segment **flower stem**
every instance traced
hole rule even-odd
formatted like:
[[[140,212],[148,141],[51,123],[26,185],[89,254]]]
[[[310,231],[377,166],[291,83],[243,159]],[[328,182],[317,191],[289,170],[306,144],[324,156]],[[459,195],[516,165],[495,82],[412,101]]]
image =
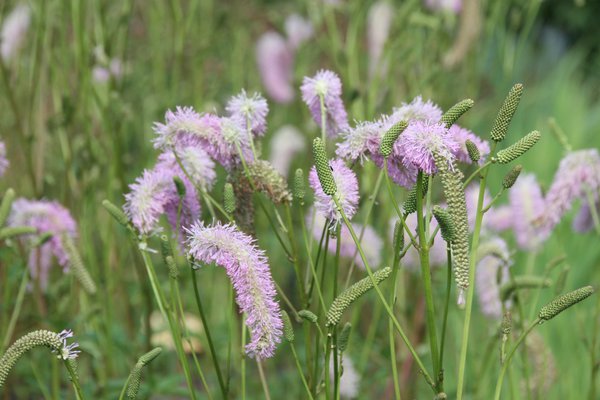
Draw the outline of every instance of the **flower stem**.
[[[439,358],[440,359],[439,364],[443,368],[443,362],[445,346],[445,342],[447,327],[447,323],[449,307],[450,299],[451,286],[452,274],[452,268],[451,249],[449,245],[447,247],[447,277],[446,294],[444,311],[442,328],[440,349]]]
[[[81,392],[81,389],[78,377],[72,366],[69,359],[66,360],[63,360],[66,368],[70,376],[71,381],[76,395],[77,400],[83,400],[84,398]]]
[[[257,365],[259,374],[259,376],[264,393],[265,397],[265,400],[271,400],[268,385],[264,371],[260,360],[256,360]]]
[[[290,343],[291,350],[295,361],[296,366],[304,387],[310,400],[313,400],[314,398],[311,392],[303,372],[297,353],[293,344],[294,343]]]

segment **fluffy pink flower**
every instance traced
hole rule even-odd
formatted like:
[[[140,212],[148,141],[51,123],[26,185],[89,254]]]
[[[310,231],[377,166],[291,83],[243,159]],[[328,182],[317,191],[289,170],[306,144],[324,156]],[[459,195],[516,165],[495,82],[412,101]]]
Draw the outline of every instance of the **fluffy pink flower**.
[[[349,127],[341,133],[341,137],[342,141],[338,143],[336,153],[338,157],[354,162],[359,159],[362,163],[367,157],[374,155],[379,155],[379,148],[382,136],[385,133],[381,122],[379,121],[371,122],[367,121],[365,122],[357,122],[354,128]]]
[[[337,159],[330,161],[330,165],[335,183],[337,187],[337,191],[336,195],[341,207],[348,219],[352,218],[356,212],[359,199],[358,181],[354,172],[349,168],[345,164],[342,160]],[[332,221],[340,221],[342,218],[338,210],[332,197],[324,193],[319,180],[315,167],[313,167],[309,174],[309,182],[315,194],[315,207],[322,216]]]
[[[284,25],[287,37],[288,43],[290,48],[295,50],[302,44],[308,40],[314,35],[314,31],[311,22],[305,19],[301,16],[297,14],[290,14],[286,19]]]
[[[270,159],[271,165],[283,176],[287,178],[290,166],[295,156],[306,149],[306,143],[305,138],[301,132],[295,127],[291,125],[284,125],[276,131],[271,140],[270,145],[271,152]]]
[[[292,85],[293,75],[293,67],[294,55],[285,38],[277,32],[270,31],[263,34],[259,39],[256,45],[256,57],[259,70],[266,93],[275,101],[279,103],[288,103],[294,99],[294,89]]]
[[[468,139],[475,144],[478,149],[481,156],[479,163],[482,164],[490,151],[489,143],[486,141],[480,138],[471,131],[454,124],[449,129],[449,133],[452,138],[459,146],[453,153],[457,160],[470,165],[472,162],[468,154],[465,143]]]
[[[19,4],[8,14],[4,20],[0,34],[0,55],[5,62],[9,61],[18,51],[21,47],[25,39],[26,34],[29,29],[31,18],[31,10],[29,6],[25,4]]]
[[[157,168],[171,169],[179,172],[181,169],[177,159],[178,157],[185,170],[185,174],[182,170],[180,175],[190,178],[193,184],[207,190],[211,189],[216,179],[215,163],[203,149],[202,147],[196,146],[177,146],[171,151],[167,151],[159,155]]]
[[[416,121],[440,122],[443,113],[440,107],[430,100],[424,101],[421,96],[417,96],[409,103],[402,103],[401,107],[393,109],[393,114],[389,117],[391,125],[392,125],[399,121],[404,120],[409,122]]]
[[[433,11],[440,12],[448,12],[456,14],[460,14],[462,7],[462,0],[423,0],[426,7]]]
[[[244,89],[241,93],[229,99],[226,108],[229,114],[229,116],[239,122],[242,127],[249,127],[254,136],[263,136],[267,128],[266,118],[269,111],[267,101],[258,93],[249,96]]]
[[[367,38],[369,58],[369,76],[372,77],[377,73],[381,73],[383,69],[380,64],[385,44],[388,38],[395,10],[389,2],[385,1],[377,1],[369,8],[367,19]]]
[[[348,123],[347,114],[341,97],[342,93],[342,84],[340,79],[334,72],[326,70],[321,70],[313,77],[305,77],[301,86],[302,98],[309,108],[314,120],[320,128],[321,124],[321,97],[323,99],[326,115],[326,131],[329,136],[336,136],[349,127]]]
[[[509,192],[510,206],[512,217],[512,225],[518,246],[524,250],[535,250],[549,237],[550,231],[544,227],[539,225],[540,219],[544,212],[545,203],[541,188],[536,178],[533,174],[521,174],[516,182]]]
[[[43,200],[35,201],[23,199],[17,199],[13,204],[8,223],[9,226],[28,226],[36,228],[37,234],[52,234],[51,239],[41,246],[31,250],[28,263],[32,277],[38,277],[41,289],[47,288],[50,265],[54,255],[65,272],[69,269],[70,263],[69,255],[63,244],[63,237],[67,236],[74,239],[77,235],[77,224],[68,210],[57,202]],[[35,239],[28,235],[26,240],[31,241]]]
[[[508,269],[512,264],[508,247],[505,241],[498,237],[494,237],[487,241],[482,243],[480,247],[480,251],[484,250],[485,254],[478,254],[478,259],[475,276],[476,290],[480,307],[483,314],[488,317],[497,319],[502,316],[502,303],[500,295],[500,287],[509,281],[509,273]]]
[[[189,254],[197,260],[207,263],[215,263],[225,269],[236,293],[236,300],[241,312],[246,314],[246,324],[250,330],[251,340],[246,346],[246,351],[248,355],[261,359],[273,357],[277,345],[281,340],[283,323],[282,325],[280,308],[275,298],[276,292],[265,252],[257,247],[252,237],[240,231],[233,225],[222,225],[218,223],[212,226],[204,226],[200,223],[196,223],[189,230]]]
[[[580,233],[586,233],[594,228],[594,223],[589,203],[585,201],[582,205],[579,211],[573,220],[572,224],[572,228],[575,232]],[[596,212],[600,215],[600,202],[596,201],[594,207],[596,208]]]
[[[484,224],[491,230],[497,232],[501,232],[512,228],[513,224],[513,211],[509,205],[505,205],[497,207],[493,207],[485,213],[484,220]]]

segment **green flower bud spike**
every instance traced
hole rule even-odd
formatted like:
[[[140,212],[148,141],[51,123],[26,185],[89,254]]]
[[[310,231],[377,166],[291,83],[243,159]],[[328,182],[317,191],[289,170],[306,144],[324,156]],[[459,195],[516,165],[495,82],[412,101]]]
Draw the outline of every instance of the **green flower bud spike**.
[[[258,160],[248,165],[249,177],[254,184],[256,190],[264,194],[275,204],[280,204],[292,202],[292,194],[289,189],[286,181],[283,177],[268,161],[262,160]]]
[[[502,184],[504,189],[508,189],[512,187],[515,183],[519,176],[522,170],[522,165],[519,164],[515,166],[504,176]]]
[[[7,189],[0,205],[0,227],[4,226],[11,210],[11,207],[15,197],[15,193],[13,188]]]
[[[317,323],[318,319],[318,318],[315,314],[308,310],[301,310],[298,312],[298,316],[299,316],[303,319],[312,323]]]
[[[406,121],[400,121],[392,126],[384,135],[381,141],[380,146],[380,153],[384,158],[388,158],[391,154],[393,149],[394,144],[402,132],[407,128],[408,124]]]
[[[442,238],[448,243],[452,243],[456,236],[456,232],[454,227],[454,223],[450,214],[447,210],[437,205],[435,205],[432,210],[434,216],[439,225]]]
[[[326,153],[323,141],[319,138],[315,138],[313,142],[313,155],[317,174],[323,190],[325,194],[332,196],[337,192],[337,188]]]
[[[467,139],[465,142],[465,144],[467,151],[469,157],[473,163],[478,163],[479,159],[480,160],[481,156],[480,152],[477,146],[471,140]]]
[[[283,329],[284,337],[288,343],[293,343],[295,339],[295,337],[292,324],[290,318],[288,314],[285,310],[282,310]]]
[[[505,137],[510,123],[519,104],[523,89],[523,84],[517,84],[512,87],[499,111],[491,132],[491,138],[496,142],[502,141]]]
[[[143,355],[139,358],[137,363],[133,368],[128,379],[127,396],[130,399],[135,399],[138,394],[141,382],[141,375],[143,368],[155,359],[163,350],[159,347],[158,347]]]
[[[91,276],[85,267],[80,255],[71,237],[65,234],[62,239],[63,244],[68,255],[70,269],[71,269],[76,278],[80,283],[86,292],[91,295],[95,294],[97,290],[96,286]]]
[[[373,283],[369,276],[355,283],[344,291],[334,300],[327,313],[327,326],[334,326],[338,325],[344,312],[351,304],[368,291],[374,287]],[[388,278],[391,273],[391,268],[386,267],[373,273],[373,277],[376,284],[378,284],[387,278]]]
[[[169,277],[173,279],[177,279],[179,275],[179,269],[175,260],[173,254],[169,238],[165,235],[161,235],[160,240],[161,238],[161,251],[164,261],[168,268],[169,272]]]
[[[541,137],[540,131],[532,131],[524,137],[518,141],[507,148],[502,150],[498,152],[496,157],[492,160],[502,164],[506,164],[513,161],[525,153],[530,149],[538,142]]]
[[[586,286],[563,295],[559,296],[543,307],[541,309],[538,315],[540,320],[540,324],[555,317],[563,311],[587,298],[594,293],[594,288],[591,286]]]
[[[416,212],[416,184],[409,192],[407,197],[403,205],[404,215],[408,215]],[[428,190],[429,177],[423,173],[422,184],[422,191],[423,199],[426,195]]]
[[[442,117],[441,121],[445,124],[447,128],[450,128],[462,115],[473,107],[474,103],[473,99],[464,99],[456,104],[446,111]]]
[[[401,254],[404,248],[405,243],[404,242],[404,232],[402,223],[399,221],[397,221],[394,227],[394,234],[393,238],[394,254]]]
[[[126,215],[120,208],[116,206],[111,202],[106,199],[102,201],[102,205],[113,218],[121,225],[128,228],[130,227],[129,221]]]
[[[350,336],[352,330],[352,326],[351,323],[347,322],[340,333],[338,339],[338,347],[340,352],[344,352],[347,348]]]
[[[294,196],[300,204],[304,204],[305,190],[305,179],[303,169],[299,168],[295,170],[294,181]]]
[[[230,182],[226,182],[224,186],[224,193],[223,191],[224,199],[224,209],[226,213],[230,215],[234,213],[236,208],[236,200],[234,192],[233,186]]]

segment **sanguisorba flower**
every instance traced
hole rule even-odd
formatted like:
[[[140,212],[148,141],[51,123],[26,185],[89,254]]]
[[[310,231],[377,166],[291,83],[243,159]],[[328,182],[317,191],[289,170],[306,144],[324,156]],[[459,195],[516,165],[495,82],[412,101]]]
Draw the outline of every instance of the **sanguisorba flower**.
[[[336,159],[330,161],[330,166],[337,189],[336,196],[347,218],[352,218],[356,212],[359,199],[358,181],[354,172],[346,166],[343,160]],[[339,222],[342,218],[336,207],[334,199],[330,196],[324,193],[315,168],[314,166],[309,173],[309,183],[315,194],[315,207],[320,214],[329,220]]]
[[[30,25],[31,15],[31,8],[26,4],[19,4],[5,18],[0,35],[0,55],[5,62],[10,60],[17,52],[21,48]]]
[[[476,288],[478,299],[482,313],[491,318],[499,319],[502,315],[502,302],[500,294],[501,285],[509,281],[509,273],[508,269],[512,264],[509,251],[508,246],[504,240],[498,237],[494,237],[482,243],[480,250],[485,249],[488,254],[478,254],[479,261],[477,263],[475,276]]]
[[[572,228],[574,232],[580,233],[584,233],[589,231],[594,228],[594,223],[589,203],[584,203],[574,218],[572,224]],[[597,213],[600,214],[600,201],[596,201],[594,205]]]
[[[509,192],[510,206],[512,217],[512,226],[518,246],[524,250],[536,250],[549,236],[550,231],[543,226],[540,226],[539,221],[545,210],[545,202],[541,188],[534,174],[521,174],[519,178]]]
[[[307,104],[315,122],[320,127],[322,122],[321,117],[322,113],[321,106],[321,98],[326,112],[326,131],[329,136],[336,136],[341,132],[349,128],[347,114],[341,97],[342,93],[342,84],[340,79],[334,72],[327,70],[321,70],[313,77],[304,77],[303,83],[301,87],[302,97],[303,101]]]
[[[256,58],[261,79],[266,92],[273,100],[279,103],[288,103],[294,99],[294,89],[292,85],[294,53],[283,36],[275,31],[270,31],[263,34],[259,39],[256,45]]]
[[[4,142],[0,141],[0,177],[4,176],[4,175],[10,164],[6,156],[6,147]]]
[[[485,156],[489,154],[490,150],[489,143],[476,135],[471,131],[454,124],[449,129],[449,133],[453,140],[458,144],[458,148],[453,153],[456,159],[460,162],[468,164],[472,163],[465,144],[468,139],[475,144],[481,156],[479,163],[482,164],[485,160]]]
[[[285,33],[286,31],[288,45],[291,49],[295,50],[314,35],[314,30],[310,21],[297,14],[291,14],[286,19],[284,23]]]
[[[367,38],[369,58],[369,75],[371,78],[377,73],[383,73],[380,64],[385,44],[388,38],[393,18],[395,13],[393,7],[389,2],[380,0],[374,3],[369,9],[367,19]]]
[[[365,159],[374,155],[378,155],[381,138],[385,132],[381,121],[365,121],[361,122],[357,122],[353,128],[349,127],[345,130],[341,132],[341,142],[338,143],[336,152],[337,156],[346,160],[353,162],[358,160],[362,163]]]
[[[207,263],[214,263],[225,268],[228,275],[236,292],[236,300],[242,312],[246,314],[246,324],[249,328],[251,336],[251,341],[246,347],[247,354],[260,359],[268,358],[273,356],[277,345],[281,340],[283,324],[279,305],[275,299],[276,291],[265,252],[257,247],[252,237],[240,231],[233,225],[224,225],[217,223],[211,226],[205,226],[200,223],[196,223],[189,230],[189,254],[197,260]]]
[[[258,93],[253,93],[252,95],[248,95],[244,89],[239,94],[230,98],[226,106],[226,109],[230,117],[238,121],[241,126],[250,130],[254,136],[263,136],[267,128],[266,118],[269,111],[267,101]]]
[[[455,14],[460,14],[462,7],[462,0],[423,0],[426,7],[433,11],[440,12],[449,12]]]
[[[204,190],[210,190],[216,179],[215,163],[213,161],[203,148],[196,146],[175,146],[172,151],[166,151],[159,155],[158,159],[157,168],[162,169],[170,169],[174,171],[181,171],[180,175],[182,175],[190,179],[192,183],[199,186]],[[181,170],[181,166],[185,169],[185,173]]]
[[[404,103],[399,107],[393,109],[393,114],[388,118],[393,121],[392,125],[399,121],[404,120],[409,122],[418,121],[440,122],[443,113],[441,108],[430,100],[424,101],[421,96],[417,96],[409,103]]]
[[[291,125],[284,125],[275,132],[270,142],[270,147],[271,151],[270,158],[271,165],[284,177],[288,176],[289,169],[294,157],[299,153],[306,149],[306,143],[304,135],[295,127]]]
[[[32,277],[38,277],[41,289],[47,288],[49,270],[51,265],[52,257],[56,257],[64,272],[68,271],[70,264],[69,253],[63,244],[63,236],[67,236],[73,239],[77,237],[77,224],[68,210],[57,202],[44,200],[39,201],[23,199],[18,199],[13,203],[8,222],[9,226],[28,226],[36,228],[37,234],[51,234],[52,236],[47,242],[30,252],[28,263]],[[34,237],[28,236],[25,240],[32,241]]]
[[[546,195],[546,204],[545,211],[541,219],[547,229],[551,229],[558,224],[566,212],[571,208],[574,201],[587,198],[587,191],[591,191],[592,195],[597,194],[600,187],[600,156],[597,149],[586,149],[577,151],[571,152],[564,157],[560,163],[552,184]]]

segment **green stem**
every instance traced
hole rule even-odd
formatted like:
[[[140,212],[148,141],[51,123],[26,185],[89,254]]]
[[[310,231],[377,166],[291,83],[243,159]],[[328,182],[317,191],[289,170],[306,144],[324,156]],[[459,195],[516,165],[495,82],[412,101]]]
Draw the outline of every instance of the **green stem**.
[[[268,385],[264,371],[260,360],[256,360],[257,365],[259,374],[259,376],[264,393],[265,397],[265,400],[269,400],[271,399],[269,391]]]
[[[389,318],[389,329],[388,333],[389,337],[390,355],[394,388],[395,400],[401,400],[400,387],[398,377],[398,371],[397,358],[395,346],[395,339],[393,322]],[[390,303],[393,311],[393,309],[396,303],[397,291],[397,277],[401,255],[400,253],[401,249],[394,249],[394,257],[392,267],[391,281],[392,289],[390,292]]]
[[[298,282],[300,297],[302,303],[306,308],[308,305],[308,301],[306,298],[306,292],[304,283],[301,272],[299,254],[296,241],[293,222],[290,205],[287,202],[285,205],[285,209],[288,227],[287,228],[289,241],[290,241],[292,249],[294,263],[293,263],[296,276]]]
[[[246,357],[245,353],[246,337],[246,327],[244,323],[242,323],[241,344],[241,382],[242,400],[246,400]],[[245,318],[245,313],[244,316]]]
[[[4,339],[0,348],[0,354],[3,354],[5,349],[7,348],[9,344],[21,310],[29,278],[29,268],[24,268],[23,276],[20,284],[15,305],[12,313]]]
[[[83,400],[84,398],[82,394],[80,384],[76,373],[73,369],[71,364],[70,364],[69,360],[64,360],[64,364],[70,376],[71,381],[76,395],[77,400]]]
[[[478,168],[467,178],[463,184],[463,188],[466,188],[471,181],[482,171],[490,165],[492,164],[492,161],[488,161],[482,165]],[[495,148],[496,143],[494,143],[493,147]]]
[[[448,315],[450,299],[451,287],[452,274],[452,270],[451,249],[449,245],[447,247],[447,279],[446,292],[444,312],[442,330],[441,336],[440,353],[439,357],[440,357],[439,365],[443,367],[443,361],[444,355],[447,326]]]
[[[324,145],[326,145],[326,141],[327,137],[326,128],[327,117],[326,108],[324,102],[324,96],[321,94],[319,94],[319,98],[321,115],[321,138],[323,142]]]
[[[599,218],[596,206],[594,195],[590,189],[587,189],[586,192],[587,199],[595,229],[597,234],[600,235],[600,218]]]
[[[502,366],[501,372],[498,378],[496,385],[495,391],[494,400],[499,400],[502,388],[503,380],[509,365],[514,354],[519,346],[524,340],[531,331],[539,324],[540,320],[541,319],[537,318],[532,323],[527,330],[522,333],[509,353],[506,360]]]
[[[303,372],[302,369],[299,359],[294,346],[291,342],[290,345],[295,362],[296,366],[304,387],[310,400],[314,400],[314,398],[311,392]]]
[[[399,208],[395,198],[389,176],[388,168],[387,163],[387,159],[384,159],[384,165],[386,184],[392,203],[397,214],[404,229],[407,233],[409,237],[411,242],[416,249],[418,249],[417,241],[410,229],[406,224],[404,219],[404,215]]]

